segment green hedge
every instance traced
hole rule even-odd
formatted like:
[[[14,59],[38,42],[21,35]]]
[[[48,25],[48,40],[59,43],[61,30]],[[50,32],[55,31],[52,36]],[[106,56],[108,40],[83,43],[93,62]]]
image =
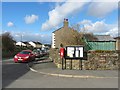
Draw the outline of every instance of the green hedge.
[[[33,50],[33,48],[31,47],[27,48],[29,47],[22,47],[16,46],[14,51],[11,52],[11,51],[2,50],[2,59],[11,58],[15,57],[13,56],[15,55],[22,50],[24,50],[28,49]]]

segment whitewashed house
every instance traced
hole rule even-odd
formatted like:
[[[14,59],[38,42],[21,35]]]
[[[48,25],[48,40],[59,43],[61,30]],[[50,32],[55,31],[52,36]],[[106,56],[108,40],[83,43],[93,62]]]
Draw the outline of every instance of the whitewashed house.
[[[28,41],[29,44],[35,48],[41,48],[42,46],[43,45],[39,42],[30,41],[29,43]]]
[[[37,45],[33,42],[32,41],[28,42],[28,43],[35,48],[36,46]]]
[[[25,46],[27,45],[23,42],[17,42],[16,45],[19,46]]]

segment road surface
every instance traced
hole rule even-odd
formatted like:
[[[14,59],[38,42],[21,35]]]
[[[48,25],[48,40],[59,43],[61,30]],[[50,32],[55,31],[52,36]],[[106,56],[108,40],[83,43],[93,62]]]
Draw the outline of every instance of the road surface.
[[[118,88],[118,78],[113,78],[115,77],[111,78],[72,78],[60,77],[52,76],[31,71],[28,65],[28,63],[14,63],[13,60],[14,59],[9,59],[11,60],[5,60],[3,61],[2,70],[2,87],[5,88]],[[48,62],[48,64],[46,63],[42,63],[38,64],[41,65],[41,71],[44,68],[48,68],[49,70],[49,63],[53,63],[52,62]],[[34,63],[32,62],[29,63],[31,65]],[[39,61],[39,60],[40,59],[36,60]],[[88,73],[89,75],[89,72]]]

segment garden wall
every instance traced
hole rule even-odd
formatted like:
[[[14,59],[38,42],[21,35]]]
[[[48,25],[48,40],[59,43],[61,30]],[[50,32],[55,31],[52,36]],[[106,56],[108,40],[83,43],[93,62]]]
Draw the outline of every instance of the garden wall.
[[[118,70],[119,68],[120,63],[118,62],[119,60],[120,53],[115,51],[92,51],[88,52],[88,59],[86,60],[82,60],[82,67],[83,67],[82,69],[85,70]],[[59,54],[59,50],[57,49],[51,49],[50,52],[50,57],[51,57],[58,68],[62,68],[62,61]],[[78,61],[80,60],[72,60],[72,69],[81,69],[81,68],[78,67],[81,65],[81,63]],[[71,60],[66,60],[66,69],[70,69],[71,67]]]

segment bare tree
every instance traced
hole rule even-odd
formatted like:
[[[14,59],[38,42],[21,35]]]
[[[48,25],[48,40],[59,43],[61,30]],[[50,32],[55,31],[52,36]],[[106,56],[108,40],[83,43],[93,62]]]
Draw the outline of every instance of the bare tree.
[[[14,51],[15,47],[14,42],[16,41],[14,41],[12,36],[11,36],[9,32],[5,32],[7,33],[2,34],[2,49],[6,51]]]
[[[61,36],[61,39],[62,43],[64,46],[69,45],[83,45],[84,43],[82,40],[82,35],[83,37],[82,33],[80,33],[76,30],[70,29],[69,32],[65,33],[63,33],[65,34]]]
[[[79,33],[80,31],[80,24],[74,24],[76,25],[72,25],[72,27],[73,29],[78,31]]]

